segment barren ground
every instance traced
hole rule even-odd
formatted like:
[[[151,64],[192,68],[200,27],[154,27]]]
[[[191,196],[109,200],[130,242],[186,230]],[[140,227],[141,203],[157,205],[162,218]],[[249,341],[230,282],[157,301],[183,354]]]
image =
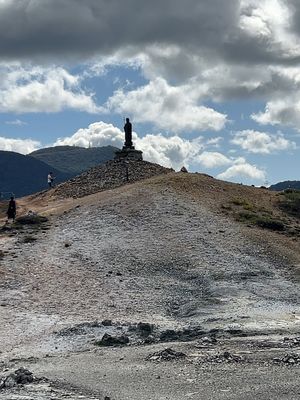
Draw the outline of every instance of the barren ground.
[[[18,200],[19,212],[36,211],[49,217],[49,223],[36,230],[31,228],[3,234],[0,239],[3,256],[0,260],[0,335],[1,341],[0,368],[9,370],[23,365],[39,377],[44,376],[50,380],[19,388],[0,391],[0,399],[54,399],[71,398],[102,399],[106,396],[115,400],[138,399],[298,399],[300,394],[299,366],[280,362],[286,354],[296,353],[300,351],[299,264],[299,238],[242,225],[237,223],[224,205],[237,197],[276,211],[276,195],[265,190],[220,182],[199,174],[170,174],[78,199],[58,199],[52,191]],[[122,347],[99,347],[94,344],[106,333],[114,335],[127,334],[130,340],[129,345]],[[187,356],[170,361],[148,356],[167,347],[183,352]],[[153,331],[147,341],[136,327],[139,322],[152,323]],[[111,326],[104,326],[101,321],[112,320]],[[165,334],[167,330],[174,330],[173,337]],[[224,351],[235,357],[223,358]]]

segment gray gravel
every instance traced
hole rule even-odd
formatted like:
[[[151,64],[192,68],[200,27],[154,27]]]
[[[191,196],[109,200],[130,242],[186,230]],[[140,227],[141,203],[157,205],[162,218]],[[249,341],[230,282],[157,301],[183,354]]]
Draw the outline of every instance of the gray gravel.
[[[162,191],[150,186],[136,185],[123,190],[119,189],[111,192],[111,197],[87,207],[83,205],[53,220],[51,230],[36,232],[37,240],[31,243],[23,243],[21,235],[6,242],[5,249],[9,252],[1,261],[0,267],[6,277],[1,282],[0,303],[0,316],[3,322],[0,327],[3,360],[33,356],[43,360],[47,354],[55,357],[36,364],[37,371],[55,379],[62,376],[64,381],[75,384],[77,380],[84,389],[103,390],[113,394],[113,399],[180,399],[185,398],[250,399],[254,392],[257,399],[296,399],[299,393],[294,371],[287,377],[280,366],[254,368],[250,365],[243,365],[243,373],[238,366],[191,367],[177,364],[170,368],[161,366],[164,379],[149,377],[156,368],[144,363],[144,349],[131,347],[132,355],[126,357],[128,362],[118,370],[114,370],[115,357],[123,357],[120,349],[104,350],[105,358],[100,357],[101,367],[95,368],[96,359],[100,354],[92,355],[94,334],[59,339],[54,332],[87,321],[110,319],[119,323],[149,322],[162,329],[179,329],[192,326],[201,326],[204,330],[217,329],[240,329],[246,334],[284,333],[291,334],[299,331],[299,284],[291,279],[283,260],[274,258],[262,245],[256,245],[242,233],[239,225],[168,189]],[[106,380],[100,379],[103,369],[108,369],[110,378]],[[270,389],[272,384],[281,397],[277,397]],[[80,352],[70,360],[64,355]],[[116,382],[121,382],[121,388],[115,388]],[[249,377],[249,382],[244,384],[245,376]],[[283,372],[285,382],[279,379]],[[90,353],[79,353],[87,349]]]

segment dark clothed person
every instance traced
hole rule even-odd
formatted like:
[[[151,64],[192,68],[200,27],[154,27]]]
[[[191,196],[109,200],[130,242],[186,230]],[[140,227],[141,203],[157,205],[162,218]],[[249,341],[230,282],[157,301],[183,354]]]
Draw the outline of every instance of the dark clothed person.
[[[16,203],[13,197],[11,197],[9,203],[7,213],[7,218],[8,220],[11,219],[15,220],[16,214]]]

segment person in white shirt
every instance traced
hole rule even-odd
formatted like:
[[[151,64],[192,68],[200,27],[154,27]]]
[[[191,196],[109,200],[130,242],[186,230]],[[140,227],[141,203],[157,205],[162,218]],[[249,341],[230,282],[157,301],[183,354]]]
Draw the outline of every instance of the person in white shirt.
[[[53,172],[49,172],[47,179],[48,184],[49,188],[52,188],[53,187],[53,183],[55,178],[53,176]]]

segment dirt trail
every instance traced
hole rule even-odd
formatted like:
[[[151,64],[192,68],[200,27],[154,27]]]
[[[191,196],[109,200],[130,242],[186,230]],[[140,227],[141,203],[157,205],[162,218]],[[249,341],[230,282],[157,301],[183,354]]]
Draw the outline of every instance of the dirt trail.
[[[160,330],[200,327],[204,330],[240,331],[249,336],[268,333],[291,335],[300,331],[299,284],[292,274],[285,257],[278,258],[265,243],[254,243],[241,226],[185,193],[158,184],[139,183],[82,199],[63,202],[56,209],[50,201],[40,209],[49,214],[56,214],[51,217],[52,228],[29,234],[37,240],[24,244],[24,232],[1,243],[7,252],[0,262],[0,316],[1,320],[0,333],[2,347],[1,360],[7,362],[13,358],[37,357],[44,361],[35,365],[36,371],[48,373],[52,379],[58,379],[63,368],[65,381],[75,385],[74,369],[64,358],[79,351],[95,349],[91,343],[104,333],[93,331],[88,335],[57,336],[56,332],[83,322],[110,319],[119,326],[141,321],[153,324]],[[100,392],[101,383],[92,385],[93,379],[86,378],[81,387]],[[140,398],[130,396],[130,379],[122,397],[114,390],[114,399]],[[112,364],[117,350],[105,351],[107,365]],[[183,386],[180,393],[191,393],[187,398],[201,398],[193,395],[200,387],[188,389]],[[181,398],[161,392],[153,395],[153,399]],[[131,355],[133,364],[145,350],[135,349]],[[103,388],[108,391],[117,379],[118,373]],[[83,369],[87,367],[89,356],[80,356]],[[141,369],[141,378],[145,383],[140,360],[134,368]],[[226,397],[224,393],[220,398],[251,398],[247,397]],[[152,381],[145,393],[155,386]],[[47,360],[46,355],[55,357],[52,361]],[[126,372],[125,364],[120,371]]]

